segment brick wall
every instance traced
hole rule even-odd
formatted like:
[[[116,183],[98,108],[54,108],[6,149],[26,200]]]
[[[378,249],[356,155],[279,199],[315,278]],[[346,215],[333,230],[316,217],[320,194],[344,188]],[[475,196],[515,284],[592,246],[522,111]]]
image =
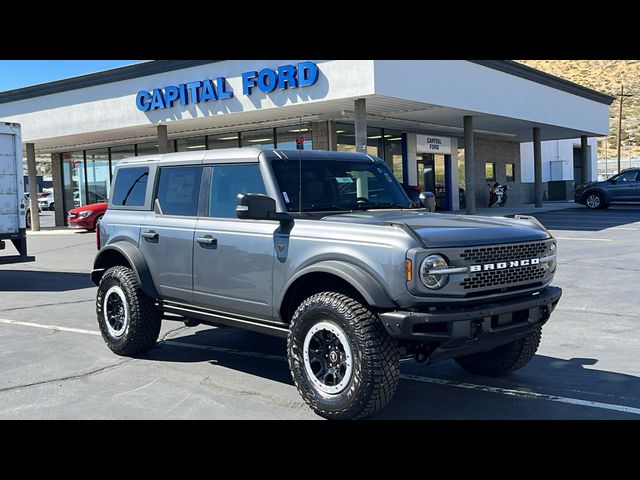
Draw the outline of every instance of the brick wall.
[[[475,143],[476,206],[480,209],[488,206],[489,189],[485,177],[485,162],[495,162],[495,181],[509,186],[507,205],[516,205],[534,202],[534,183],[522,183],[520,168],[520,144],[516,142],[501,141],[476,138]],[[507,182],[506,177],[506,163],[513,163],[515,167],[515,180]],[[542,184],[544,189],[546,199],[546,184]]]
[[[312,130],[312,148],[315,150],[330,150],[335,151],[337,150],[335,121],[321,121],[319,122],[312,122],[311,126]]]

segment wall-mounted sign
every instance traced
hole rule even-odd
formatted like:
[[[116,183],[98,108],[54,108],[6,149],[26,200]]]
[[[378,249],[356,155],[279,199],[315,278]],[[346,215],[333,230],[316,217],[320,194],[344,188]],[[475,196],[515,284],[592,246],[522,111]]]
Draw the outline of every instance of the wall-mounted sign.
[[[136,107],[143,112],[172,107],[177,102],[182,106],[232,98],[235,94],[225,78],[220,76],[215,79],[208,79],[175,85],[139,91],[136,97]],[[319,68],[314,62],[303,62],[296,65],[281,65],[274,69],[270,68],[265,68],[259,71],[248,71],[241,74],[243,95],[251,95],[255,88],[265,93],[270,93],[277,89],[284,90],[311,86],[317,82],[319,75]]]
[[[449,137],[445,137],[428,135],[423,135],[417,134],[417,151],[418,153],[451,154],[451,140]]]

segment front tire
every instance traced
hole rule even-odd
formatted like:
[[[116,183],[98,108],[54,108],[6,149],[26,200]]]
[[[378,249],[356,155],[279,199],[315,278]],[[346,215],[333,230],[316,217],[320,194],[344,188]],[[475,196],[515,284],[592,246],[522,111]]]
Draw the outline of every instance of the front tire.
[[[31,210],[28,210],[25,216],[26,228],[30,229],[32,224],[31,220]]]
[[[599,193],[593,192],[586,197],[585,204],[589,209],[602,209],[606,208],[605,203],[603,196]]]
[[[51,203],[48,208],[50,212],[51,211],[55,211],[55,204],[53,203]]]
[[[302,302],[293,316],[287,342],[288,360],[294,382],[301,396],[319,416],[329,419],[352,419],[366,417],[383,408],[391,399],[396,392],[399,376],[399,351],[397,343],[389,336],[376,314],[357,301],[345,295],[333,292],[324,292],[313,295]]]
[[[523,367],[532,359],[536,352],[540,343],[541,337],[541,328],[537,331],[525,337],[504,345],[485,352],[481,352],[460,357],[455,359],[458,364],[471,373],[487,376],[498,377],[507,375]]]
[[[96,231],[99,227],[100,222],[102,219],[103,215],[97,217],[94,222],[93,227],[90,231]]]
[[[116,266],[108,269],[104,274],[99,284],[96,301],[96,313],[101,334],[107,345],[114,353],[124,356],[132,356],[146,352],[155,345],[159,335],[161,324],[161,313],[156,307],[153,299],[145,295],[141,288],[136,275],[131,269],[123,266]]]

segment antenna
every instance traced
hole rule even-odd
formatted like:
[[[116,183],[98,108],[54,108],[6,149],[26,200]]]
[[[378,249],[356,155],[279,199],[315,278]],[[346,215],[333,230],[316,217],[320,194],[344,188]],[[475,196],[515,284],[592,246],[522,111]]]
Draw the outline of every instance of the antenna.
[[[302,155],[302,151],[299,147],[298,149],[299,153],[299,193],[298,191],[299,197],[298,195],[299,201],[299,213],[301,213],[302,209]],[[302,126],[302,115],[300,118],[300,126],[299,130],[301,130],[297,133],[301,134]]]

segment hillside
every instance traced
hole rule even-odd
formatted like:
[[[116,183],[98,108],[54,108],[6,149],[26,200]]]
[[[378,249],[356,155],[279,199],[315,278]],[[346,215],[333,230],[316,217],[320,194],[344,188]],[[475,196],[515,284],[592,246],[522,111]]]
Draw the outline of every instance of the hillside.
[[[640,60],[521,60],[520,62],[551,74],[607,94],[614,95],[620,92],[621,82],[625,87],[625,94],[631,94],[636,96],[625,98],[623,106],[622,143],[622,157],[627,158],[630,154],[634,157],[640,157]],[[609,159],[616,157],[618,112],[619,108],[619,101],[615,100],[610,109],[610,133],[608,151],[605,152],[605,141],[599,141],[598,158],[605,158],[606,152]]]

